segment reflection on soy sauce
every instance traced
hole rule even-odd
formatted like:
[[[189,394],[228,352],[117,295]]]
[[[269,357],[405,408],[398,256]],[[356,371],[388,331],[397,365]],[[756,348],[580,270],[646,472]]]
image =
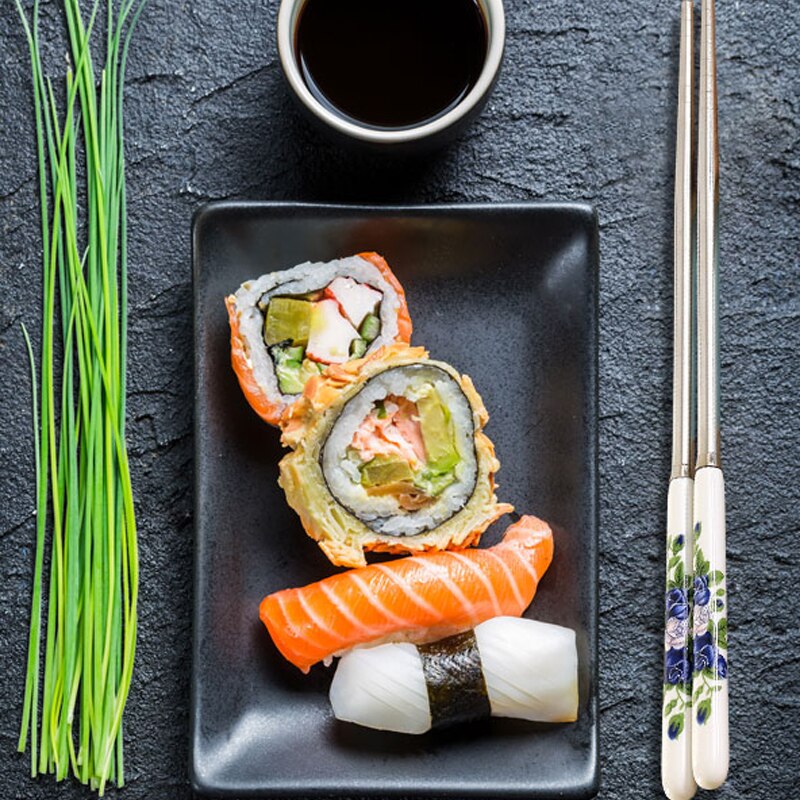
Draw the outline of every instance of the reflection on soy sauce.
[[[340,115],[367,126],[382,129],[401,129],[421,124],[441,116],[460,102],[477,82],[485,60],[488,40],[486,22],[477,0],[307,0],[301,11],[296,30],[295,52],[305,83],[318,100]]]

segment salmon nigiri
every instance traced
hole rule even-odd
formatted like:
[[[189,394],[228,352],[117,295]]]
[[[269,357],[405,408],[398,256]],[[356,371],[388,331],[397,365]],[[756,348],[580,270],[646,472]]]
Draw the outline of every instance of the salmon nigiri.
[[[552,560],[553,542],[551,529],[546,523],[532,516],[525,516],[508,528],[502,541],[491,548],[431,553],[349,570],[301,588],[284,590],[268,595],[260,604],[260,617],[281,654],[305,673],[318,661],[325,661],[359,644],[393,641],[429,642],[462,632],[496,616],[519,616],[531,602],[541,578]]]

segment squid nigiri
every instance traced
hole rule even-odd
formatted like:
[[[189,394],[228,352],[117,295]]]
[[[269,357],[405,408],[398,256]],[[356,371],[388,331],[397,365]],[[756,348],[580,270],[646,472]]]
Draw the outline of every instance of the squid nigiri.
[[[359,644],[401,640],[426,643],[467,630],[494,616],[519,616],[531,602],[541,578],[551,562],[553,554],[553,533],[546,523],[532,516],[525,516],[508,528],[502,541],[494,547],[424,554],[349,570],[301,588],[284,590],[268,595],[260,604],[260,617],[281,654],[305,673],[318,661],[327,661]]]
[[[330,699],[336,719],[376,729],[419,735],[431,729],[492,716],[543,722],[570,722],[578,718],[578,662],[574,630],[556,625],[515,617],[496,617],[479,625],[473,630],[444,639],[431,645],[416,646],[409,643],[392,643],[369,647],[358,647],[344,654],[337,667],[330,689]]]

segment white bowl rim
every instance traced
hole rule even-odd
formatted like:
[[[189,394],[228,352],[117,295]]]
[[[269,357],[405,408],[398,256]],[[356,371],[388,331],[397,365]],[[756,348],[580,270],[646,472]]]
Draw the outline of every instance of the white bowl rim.
[[[382,144],[398,144],[420,140],[434,135],[446,129],[467,115],[480,101],[490,89],[499,69],[503,54],[505,35],[505,21],[503,0],[477,0],[484,10],[487,23],[488,43],[487,52],[483,67],[477,81],[470,91],[458,104],[438,118],[419,126],[393,130],[370,128],[348,120],[332,111],[315,98],[303,79],[295,57],[294,48],[294,24],[299,9],[307,0],[281,0],[277,21],[278,52],[285,75],[292,89],[309,111],[331,127],[348,136],[366,142]]]

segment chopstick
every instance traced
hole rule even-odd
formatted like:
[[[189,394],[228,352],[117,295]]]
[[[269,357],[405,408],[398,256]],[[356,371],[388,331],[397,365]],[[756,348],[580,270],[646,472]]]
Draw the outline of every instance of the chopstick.
[[[692,760],[694,777],[698,785],[706,789],[716,788],[726,781],[729,761],[727,655],[727,630],[725,488],[720,459],[719,408],[718,295],[718,146],[714,0],[703,0],[702,7],[698,123],[697,189],[698,243],[697,319],[698,443],[694,490],[695,579],[694,583],[693,636],[694,643],[692,729]]]
[[[692,771],[691,744],[692,724],[690,720],[692,683],[690,643],[691,609],[693,492],[692,411],[693,396],[692,371],[693,226],[694,210],[692,186],[693,84],[693,0],[683,0],[681,10],[679,81],[675,169],[674,214],[674,308],[672,462],[667,500],[666,577],[666,613],[664,647],[664,684],[662,714],[661,776],[664,791],[669,800],[689,800],[697,791]]]

